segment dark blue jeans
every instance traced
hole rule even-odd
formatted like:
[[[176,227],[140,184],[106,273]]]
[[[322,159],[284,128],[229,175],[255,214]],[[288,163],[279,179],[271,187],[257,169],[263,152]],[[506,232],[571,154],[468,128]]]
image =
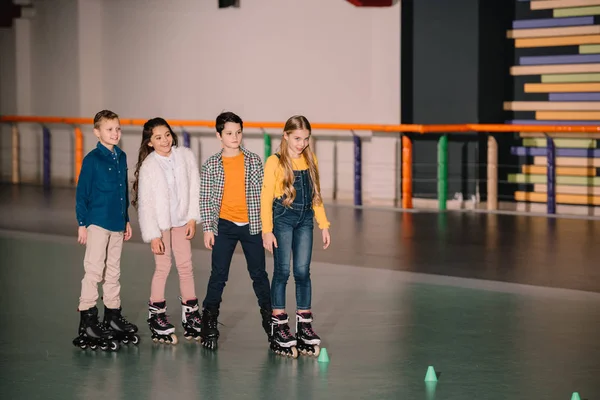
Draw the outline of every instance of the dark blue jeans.
[[[218,309],[222,300],[222,294],[228,278],[231,262],[237,243],[241,242],[242,247],[247,263],[248,272],[253,282],[253,288],[260,307],[264,309],[270,310],[270,287],[266,270],[265,251],[263,246],[261,234],[249,235],[249,225],[239,226],[230,221],[220,219],[218,225],[218,231],[212,251],[212,267],[207,289],[207,293],[202,306],[208,309]]]
[[[309,310],[311,306],[311,287],[310,268],[312,253],[314,217],[313,209],[288,209],[275,201],[273,208],[273,232],[276,238],[278,247],[274,249],[274,270],[271,288],[271,296],[273,309],[285,309],[286,297],[286,287],[290,272],[290,263],[293,258],[293,270],[296,292],[297,310]]]

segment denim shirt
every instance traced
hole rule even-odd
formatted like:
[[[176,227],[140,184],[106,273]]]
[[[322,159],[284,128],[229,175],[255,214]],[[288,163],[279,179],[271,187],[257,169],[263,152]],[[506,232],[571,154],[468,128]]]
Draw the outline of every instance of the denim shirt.
[[[128,209],[129,201],[126,154],[119,147],[115,146],[112,152],[98,141],[97,148],[88,153],[84,159],[79,177],[76,194],[76,214],[79,226],[96,225],[110,231],[118,232],[125,230],[126,224],[129,220]]]

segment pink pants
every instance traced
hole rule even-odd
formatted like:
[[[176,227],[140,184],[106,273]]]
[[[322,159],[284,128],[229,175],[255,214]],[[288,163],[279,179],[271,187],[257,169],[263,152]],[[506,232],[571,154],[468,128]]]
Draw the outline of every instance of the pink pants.
[[[155,270],[151,285],[150,301],[154,303],[165,301],[165,289],[166,283],[172,264],[172,255],[174,256],[179,277],[181,297],[184,302],[192,299],[196,299],[192,262],[191,243],[185,236],[186,226],[174,228],[162,232],[162,239],[165,249],[162,255],[154,255],[155,261]]]

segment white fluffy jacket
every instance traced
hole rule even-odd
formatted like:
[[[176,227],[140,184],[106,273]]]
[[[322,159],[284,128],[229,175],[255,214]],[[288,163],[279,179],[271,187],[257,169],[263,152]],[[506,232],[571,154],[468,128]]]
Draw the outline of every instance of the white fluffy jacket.
[[[162,237],[162,231],[172,228],[169,193],[167,179],[154,151],[147,156],[142,165],[139,172],[138,195],[138,217],[143,241],[147,243],[153,239]],[[198,164],[192,151],[188,148],[172,146],[172,153],[175,163],[175,178],[179,200],[178,212],[181,217],[187,221],[194,220],[199,224],[200,220],[199,193],[200,189],[200,180]]]

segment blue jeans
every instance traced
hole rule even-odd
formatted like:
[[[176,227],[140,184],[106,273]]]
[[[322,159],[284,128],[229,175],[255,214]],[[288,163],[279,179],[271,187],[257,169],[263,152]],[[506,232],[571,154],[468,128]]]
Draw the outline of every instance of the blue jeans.
[[[218,234],[215,238],[212,254],[212,266],[206,296],[203,302],[203,307],[212,310],[218,310],[222,301],[222,296],[229,274],[231,261],[238,242],[240,242],[247,262],[247,268],[253,283],[254,291],[260,307],[267,310],[271,310],[270,299],[270,290],[268,276],[266,271],[265,252],[262,242],[261,234],[250,235],[248,225],[238,226],[229,220],[219,219],[218,228]]]
[[[296,291],[297,310],[309,310],[311,306],[311,290],[310,267],[312,253],[314,217],[314,213],[312,209],[305,207],[294,209],[287,208],[275,201],[273,208],[273,232],[276,238],[278,247],[274,249],[274,270],[271,287],[272,309],[285,309],[286,295],[286,287],[290,272],[290,263],[293,256],[293,269]]]

